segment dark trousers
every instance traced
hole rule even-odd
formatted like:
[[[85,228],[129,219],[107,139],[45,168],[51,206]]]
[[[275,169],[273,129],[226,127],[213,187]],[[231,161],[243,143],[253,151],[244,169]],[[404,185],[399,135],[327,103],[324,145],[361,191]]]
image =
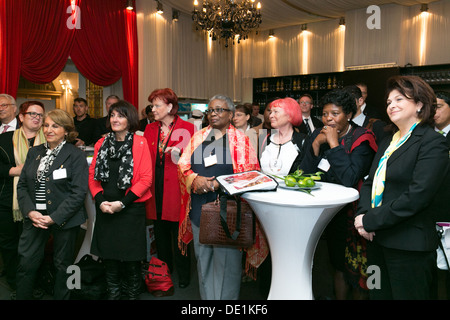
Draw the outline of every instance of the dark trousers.
[[[16,286],[16,274],[18,261],[18,257],[17,253],[19,240],[22,229],[22,222],[14,222],[13,219],[12,208],[0,208],[0,250],[4,266],[4,270],[6,279],[11,289],[15,290]]]
[[[74,258],[76,239],[79,231],[79,227],[67,229],[61,229],[57,226],[53,225],[48,229],[43,229],[34,227],[30,219],[25,219],[22,234],[20,238],[18,250],[19,258],[19,264],[17,272],[17,292],[16,296],[18,300],[27,300],[32,299],[33,289],[38,270],[43,260],[45,247],[51,233],[53,236],[53,262],[55,269],[54,300],[67,300],[70,296],[70,291],[67,287],[66,281],[68,277],[67,268],[74,263]]]
[[[190,282],[190,258],[189,249],[186,256],[182,254],[178,247],[178,222],[174,222],[162,220],[154,220],[154,227],[156,246],[157,254],[159,259],[167,263],[170,271],[172,273],[174,269],[174,265],[178,273],[181,282]]]
[[[374,265],[380,267],[380,281],[381,285],[380,289],[373,289],[369,290],[370,300],[427,300],[432,298],[432,286],[435,269],[436,259],[436,251],[429,252],[400,250],[383,247],[373,242],[368,242],[367,250],[368,258],[368,266]],[[369,274],[369,282],[371,276]]]

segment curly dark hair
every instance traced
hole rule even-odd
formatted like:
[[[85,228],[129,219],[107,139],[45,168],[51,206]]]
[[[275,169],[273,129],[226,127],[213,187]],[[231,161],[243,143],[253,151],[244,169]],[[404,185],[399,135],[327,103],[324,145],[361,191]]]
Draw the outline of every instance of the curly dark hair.
[[[356,113],[357,109],[355,98],[348,92],[342,89],[336,89],[329,92],[322,97],[319,104],[321,108],[328,104],[333,104],[337,106],[342,108],[343,112],[347,115],[352,114],[352,117]]]

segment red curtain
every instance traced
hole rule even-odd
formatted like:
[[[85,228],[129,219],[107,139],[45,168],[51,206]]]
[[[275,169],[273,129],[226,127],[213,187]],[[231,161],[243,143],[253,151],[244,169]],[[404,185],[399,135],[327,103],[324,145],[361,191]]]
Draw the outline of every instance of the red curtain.
[[[15,41],[22,39],[21,66],[20,70],[23,77],[32,82],[37,83],[48,83],[55,79],[63,69],[69,56],[72,46],[76,29],[68,29],[66,22],[70,15],[65,12],[70,5],[70,1],[56,1],[26,0],[26,4],[23,9],[23,29],[22,36]]]
[[[138,107],[138,58],[136,20],[135,12],[130,12],[125,9],[126,1],[120,0],[0,0],[0,92],[16,96],[20,73],[25,78],[36,83],[45,83],[54,80],[61,72],[70,56],[78,69],[85,77],[97,85],[108,86],[122,78],[123,98]]]
[[[14,1],[0,0],[0,93],[6,93],[16,97],[17,88],[19,83],[21,60],[23,25],[22,15],[16,13],[21,13],[24,2],[22,1]]]

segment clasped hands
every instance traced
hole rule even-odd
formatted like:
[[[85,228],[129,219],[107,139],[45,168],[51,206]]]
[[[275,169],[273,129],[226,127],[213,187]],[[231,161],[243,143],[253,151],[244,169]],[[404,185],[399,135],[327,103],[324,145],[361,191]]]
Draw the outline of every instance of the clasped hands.
[[[317,157],[319,154],[319,149],[321,145],[327,143],[331,149],[338,146],[339,144],[338,140],[339,136],[339,131],[334,127],[328,126],[324,126],[313,142],[312,145],[314,153]]]
[[[363,213],[362,215],[360,215],[356,216],[354,223],[354,225],[356,229],[361,236],[367,240],[372,241],[373,241],[373,237],[375,236],[375,232],[368,232],[364,229],[362,220],[364,215]]]
[[[42,215],[40,212],[36,211],[31,211],[28,215],[32,222],[34,227],[45,229],[46,229],[53,224],[54,224],[54,222],[49,215]]]
[[[206,177],[198,175],[197,176],[192,183],[192,189],[194,193],[199,194],[204,194],[208,192],[213,191],[217,188],[218,188],[218,183],[219,182],[215,181],[215,177]]]
[[[120,201],[103,201],[100,205],[99,207],[102,212],[104,213],[113,214],[117,212],[119,212],[123,209]]]

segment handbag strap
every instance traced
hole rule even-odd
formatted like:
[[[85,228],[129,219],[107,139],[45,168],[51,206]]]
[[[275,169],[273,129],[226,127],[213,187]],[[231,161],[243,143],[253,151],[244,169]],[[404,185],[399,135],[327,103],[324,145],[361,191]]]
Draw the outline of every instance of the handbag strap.
[[[450,266],[449,261],[444,248],[442,243],[443,231],[444,230],[441,229],[437,230],[437,231],[439,239],[439,243],[438,241],[439,246],[442,251],[444,257],[449,271],[450,271]]]
[[[223,194],[219,196],[220,206],[220,216],[221,224],[227,237],[232,239],[235,240],[237,239],[240,233],[241,227],[241,200],[239,196],[235,196],[234,199],[235,200],[237,205],[236,224],[236,229],[231,236],[227,222],[227,201],[228,197],[224,194]]]

